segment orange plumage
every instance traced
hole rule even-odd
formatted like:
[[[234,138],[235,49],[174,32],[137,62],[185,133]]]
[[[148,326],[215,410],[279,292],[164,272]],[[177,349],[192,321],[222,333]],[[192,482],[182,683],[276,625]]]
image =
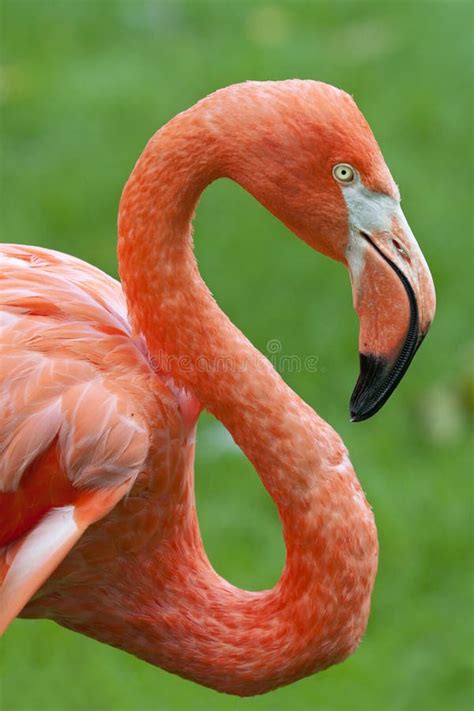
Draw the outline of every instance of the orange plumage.
[[[341,661],[356,648],[365,629],[377,564],[377,539],[373,517],[338,434],[293,392],[218,307],[199,275],[192,248],[191,220],[199,195],[209,182],[223,176],[236,180],[310,246],[348,265],[361,322],[361,352],[378,365],[359,384],[354,419],[363,419],[380,407],[398,382],[434,315],[434,292],[428,268],[401,212],[398,192],[367,124],[349,95],[316,81],[246,83],[219,91],[172,120],[151,139],[124,189],[119,216],[119,266],[123,286],[100,271],[72,257],[36,247],[3,245],[0,250],[1,335],[0,520],[0,631],[16,616],[48,617],[72,629],[131,652],[152,663],[216,689],[242,695],[264,692]],[[273,589],[255,593],[237,589],[215,573],[206,556],[199,533],[193,493],[194,429],[202,407],[222,421],[252,463],[279,508],[288,557],[281,579]],[[340,180],[333,166],[348,163],[350,181]]]

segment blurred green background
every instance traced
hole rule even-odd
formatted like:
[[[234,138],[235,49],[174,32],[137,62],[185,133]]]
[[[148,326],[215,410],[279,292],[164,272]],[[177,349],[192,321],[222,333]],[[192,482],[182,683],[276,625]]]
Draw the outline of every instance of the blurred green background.
[[[45,621],[16,621],[1,642],[1,707],[7,711],[128,711],[197,709],[363,711],[471,709],[472,705],[473,580],[470,553],[474,531],[469,517],[472,499],[469,422],[474,396],[470,363],[474,352],[469,327],[472,322],[472,52],[471,48],[472,6],[466,2],[212,2],[3,0],[1,89],[2,109],[2,240],[46,246],[70,252],[116,275],[115,224],[120,190],[147,138],[164,122],[214,89],[246,79],[317,78],[351,91],[370,122],[402,192],[405,212],[432,268],[440,303],[431,333],[394,397],[376,418],[358,425],[348,423],[348,401],[357,373],[357,328],[347,275],[341,267],[313,254],[239,187],[225,180],[214,185],[205,193],[196,218],[196,248],[203,273],[225,311],[264,353],[269,339],[282,341],[282,354],[318,357],[318,373],[284,372],[287,382],[342,433],[376,516],[380,535],[380,565],[368,631],[359,652],[343,665],[263,697],[241,700],[219,695]],[[254,589],[270,586],[278,579],[285,555],[274,506],[247,462],[218,423],[206,416],[201,421],[197,455],[197,500],[205,544],[215,568],[235,584]]]

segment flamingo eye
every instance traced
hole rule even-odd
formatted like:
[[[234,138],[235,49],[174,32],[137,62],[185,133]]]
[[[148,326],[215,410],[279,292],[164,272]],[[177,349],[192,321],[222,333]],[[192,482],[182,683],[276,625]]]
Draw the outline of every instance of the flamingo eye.
[[[333,167],[332,173],[335,179],[339,182],[347,184],[352,182],[355,176],[355,172],[353,168],[348,164],[338,164]]]

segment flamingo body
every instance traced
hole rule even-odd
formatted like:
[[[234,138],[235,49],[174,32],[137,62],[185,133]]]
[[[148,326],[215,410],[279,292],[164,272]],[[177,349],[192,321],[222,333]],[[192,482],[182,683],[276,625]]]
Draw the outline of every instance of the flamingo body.
[[[220,310],[200,276],[192,248],[191,221],[199,196],[208,184],[221,176],[236,180],[311,247],[344,263],[350,271],[356,309],[360,318],[361,371],[352,408],[354,419],[364,419],[379,410],[401,378],[432,321],[435,299],[428,267],[401,211],[398,192],[368,125],[349,95],[319,82],[251,82],[221,90],[170,121],[149,142],[124,188],[119,213],[119,261],[122,284],[73,257],[41,248],[3,245],[0,250],[1,385],[0,472],[0,634],[16,616],[51,618],[67,627],[123,649],[161,667],[218,690],[241,695],[262,693],[344,660],[358,645],[366,627],[377,566],[378,544],[373,516],[339,435],[286,385],[270,364]],[[194,502],[193,470],[196,421],[204,407],[225,425],[254,467],[278,507],[287,551],[286,565],[278,584],[270,590],[247,592],[230,585],[213,570],[202,545]]]
[[[0,438],[0,551],[0,569],[6,574],[13,555],[13,543],[28,536],[45,516],[61,508],[72,507],[81,534],[89,524],[104,516],[153,464],[153,476],[164,474],[163,451],[169,452],[170,439],[185,445],[185,433],[188,427],[181,414],[179,401],[153,369],[142,346],[132,338],[124,299],[120,284],[94,267],[70,256],[40,248],[2,245],[0,253],[1,322],[2,424]],[[18,606],[21,598],[3,605],[2,618],[12,615],[8,605]],[[11,583],[21,572],[13,568],[5,583]],[[133,536],[134,518],[128,516],[128,535]],[[43,582],[44,573],[33,579],[35,588]],[[46,524],[42,535],[46,542],[51,533]],[[100,558],[100,542],[95,541],[96,556]],[[108,547],[112,533],[101,542]],[[40,541],[36,532],[36,556]],[[118,537],[125,546],[127,535]]]

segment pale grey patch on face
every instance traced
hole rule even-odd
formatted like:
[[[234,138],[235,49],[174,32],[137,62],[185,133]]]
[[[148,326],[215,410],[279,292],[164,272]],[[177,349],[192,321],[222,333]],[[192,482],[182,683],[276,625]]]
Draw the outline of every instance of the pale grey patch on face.
[[[348,210],[349,232],[346,250],[346,256],[354,289],[354,297],[359,285],[364,267],[366,250],[370,247],[367,242],[362,236],[361,231],[369,234],[373,232],[390,234],[393,217],[401,212],[399,203],[390,196],[374,192],[366,188],[356,171],[353,183],[339,185]]]
[[[374,232],[390,232],[392,224],[392,218],[401,211],[399,203],[391,197],[387,195],[371,191],[365,187],[357,175],[354,182],[348,185],[341,185],[342,193],[348,209],[349,217],[349,223],[351,232],[362,230],[369,233]]]

